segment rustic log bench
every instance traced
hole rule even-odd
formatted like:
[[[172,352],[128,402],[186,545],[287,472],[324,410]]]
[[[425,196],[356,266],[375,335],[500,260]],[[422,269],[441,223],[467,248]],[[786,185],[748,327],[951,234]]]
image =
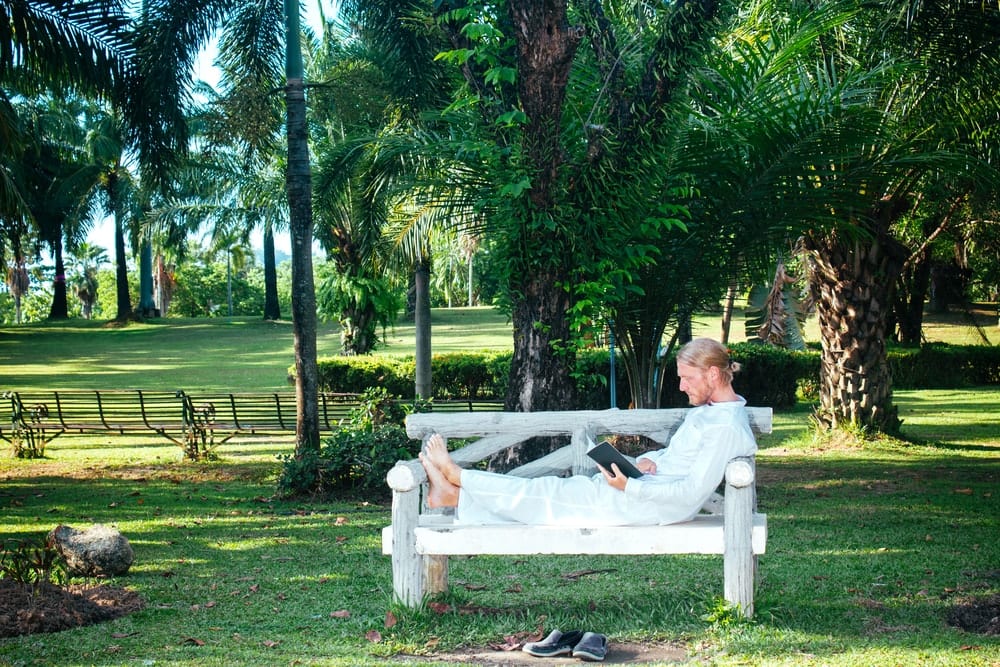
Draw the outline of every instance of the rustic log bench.
[[[160,435],[183,447],[187,444],[187,426],[181,395],[181,391],[135,390],[45,390],[7,391],[2,395],[10,402],[11,410],[10,428],[0,432],[0,438],[12,443],[16,452],[26,452],[28,456],[42,456],[47,444],[62,434],[149,432]]]
[[[693,521],[661,526],[587,528],[509,524],[491,525],[455,525],[448,513],[427,508],[421,497],[426,495],[426,474],[418,460],[399,461],[386,477],[392,492],[392,523],[382,531],[383,554],[391,554],[394,594],[401,603],[417,607],[426,597],[448,589],[448,557],[453,555],[606,554],[722,554],[724,558],[724,598],[748,617],[753,615],[757,555],[765,552],[767,532],[766,515],[756,513],[755,462],[753,457],[739,457],[727,463],[724,496],[715,494]],[[615,410],[524,413],[494,412],[412,414],[405,419],[408,436],[425,440],[436,431],[446,438],[475,439],[451,454],[461,467],[470,467],[507,448],[533,437],[570,436],[570,444],[509,472],[526,478],[549,474],[593,474],[597,468],[585,453],[588,445],[602,436],[644,436],[655,442],[649,449],[664,445],[682,421],[687,409],[637,410]],[[749,408],[751,426],[756,434],[771,433],[771,408]]]

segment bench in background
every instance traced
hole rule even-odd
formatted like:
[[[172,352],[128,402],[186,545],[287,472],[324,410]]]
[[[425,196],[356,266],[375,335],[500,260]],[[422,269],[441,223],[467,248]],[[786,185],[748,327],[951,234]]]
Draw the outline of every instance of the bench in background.
[[[689,522],[660,526],[588,528],[510,524],[478,526],[454,524],[448,513],[426,508],[422,496],[426,494],[426,474],[418,460],[399,461],[386,477],[392,492],[392,524],[383,529],[383,553],[391,554],[394,594],[401,603],[418,607],[425,597],[448,590],[448,557],[452,555],[504,554],[509,555],[550,554],[723,554],[724,597],[749,617],[753,611],[757,556],[766,550],[767,516],[756,512],[755,465],[754,457],[739,457],[729,462],[725,472],[725,496],[716,495],[705,505],[705,512]],[[475,439],[451,454],[458,465],[468,468],[503,450],[534,437],[570,436],[570,444],[508,473],[529,478],[549,474],[593,474],[597,469],[585,453],[587,444],[607,435],[646,436],[663,447],[682,421],[687,409],[639,410],[614,410],[523,413],[492,412],[411,414],[405,421],[409,437],[424,439],[436,432],[447,438]],[[752,429],[758,434],[771,433],[771,408],[749,408]]]
[[[58,436],[65,434],[125,433],[148,432],[158,434],[183,447],[187,446],[187,429],[181,392],[154,390],[46,390],[9,391],[2,394],[10,403],[11,413],[10,428],[0,432],[0,437],[14,445],[15,450],[23,449],[30,458],[43,455],[45,446]]]
[[[2,393],[11,407],[9,427],[0,422],[0,438],[12,444],[16,455],[32,458],[42,456],[46,445],[60,435],[79,434],[121,434],[147,432],[163,436],[183,448],[187,457],[194,460],[204,458],[212,449],[237,437],[284,436],[296,433],[297,405],[295,391],[251,392],[189,392],[182,390],[92,390],[68,389],[64,390],[13,390]],[[360,394],[321,392],[318,397],[320,429],[328,433],[339,427],[360,404]],[[494,410],[501,406],[494,400],[434,400],[430,407],[435,412]]]

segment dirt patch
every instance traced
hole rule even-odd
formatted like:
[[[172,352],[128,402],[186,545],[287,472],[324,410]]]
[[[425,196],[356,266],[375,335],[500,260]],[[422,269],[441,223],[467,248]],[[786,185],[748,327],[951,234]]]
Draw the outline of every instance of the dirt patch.
[[[0,579],[0,638],[41,633],[55,632],[102,622],[127,615],[143,608],[144,604],[140,596],[131,591],[104,585],[73,585],[65,587],[43,584],[36,587],[17,583],[9,579]]]
[[[581,660],[568,656],[544,658],[535,657],[518,649],[509,651],[491,649],[484,647],[470,647],[447,653],[435,654],[431,656],[404,656],[409,659],[481,665],[485,667],[522,666],[548,667],[562,665],[581,665]],[[646,643],[609,641],[607,656],[602,664],[629,664],[682,663],[688,659],[686,647],[682,642],[652,642]]]
[[[953,626],[969,632],[991,636],[1000,636],[1000,595],[995,595],[985,598],[964,600],[951,609],[948,616],[948,623]]]

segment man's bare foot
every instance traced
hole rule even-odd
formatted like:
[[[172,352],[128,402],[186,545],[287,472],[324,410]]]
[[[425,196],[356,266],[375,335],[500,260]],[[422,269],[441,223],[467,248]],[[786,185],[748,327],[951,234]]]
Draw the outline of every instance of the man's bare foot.
[[[447,481],[456,486],[461,486],[461,468],[453,461],[448,452],[444,438],[439,433],[435,433],[429,437],[424,446],[423,450],[429,462],[435,466],[441,473]]]
[[[459,487],[449,482],[438,468],[422,452],[417,455],[427,473],[429,485],[427,500],[428,506],[432,508],[457,507],[459,495]]]

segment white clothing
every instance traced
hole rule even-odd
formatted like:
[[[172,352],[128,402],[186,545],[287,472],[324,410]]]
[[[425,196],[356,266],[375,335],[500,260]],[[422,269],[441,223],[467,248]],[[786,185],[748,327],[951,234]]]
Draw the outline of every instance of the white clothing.
[[[746,402],[742,397],[737,401],[709,404],[692,408],[666,447],[640,456],[655,462],[657,472],[628,480],[624,492],[609,486],[601,474],[588,476],[523,478],[474,470],[462,470],[456,522],[466,524],[518,523],[538,525],[606,526],[617,525],[655,525],[687,521],[694,517],[722,480],[727,462],[737,456],[752,455],[757,448],[745,408]]]

